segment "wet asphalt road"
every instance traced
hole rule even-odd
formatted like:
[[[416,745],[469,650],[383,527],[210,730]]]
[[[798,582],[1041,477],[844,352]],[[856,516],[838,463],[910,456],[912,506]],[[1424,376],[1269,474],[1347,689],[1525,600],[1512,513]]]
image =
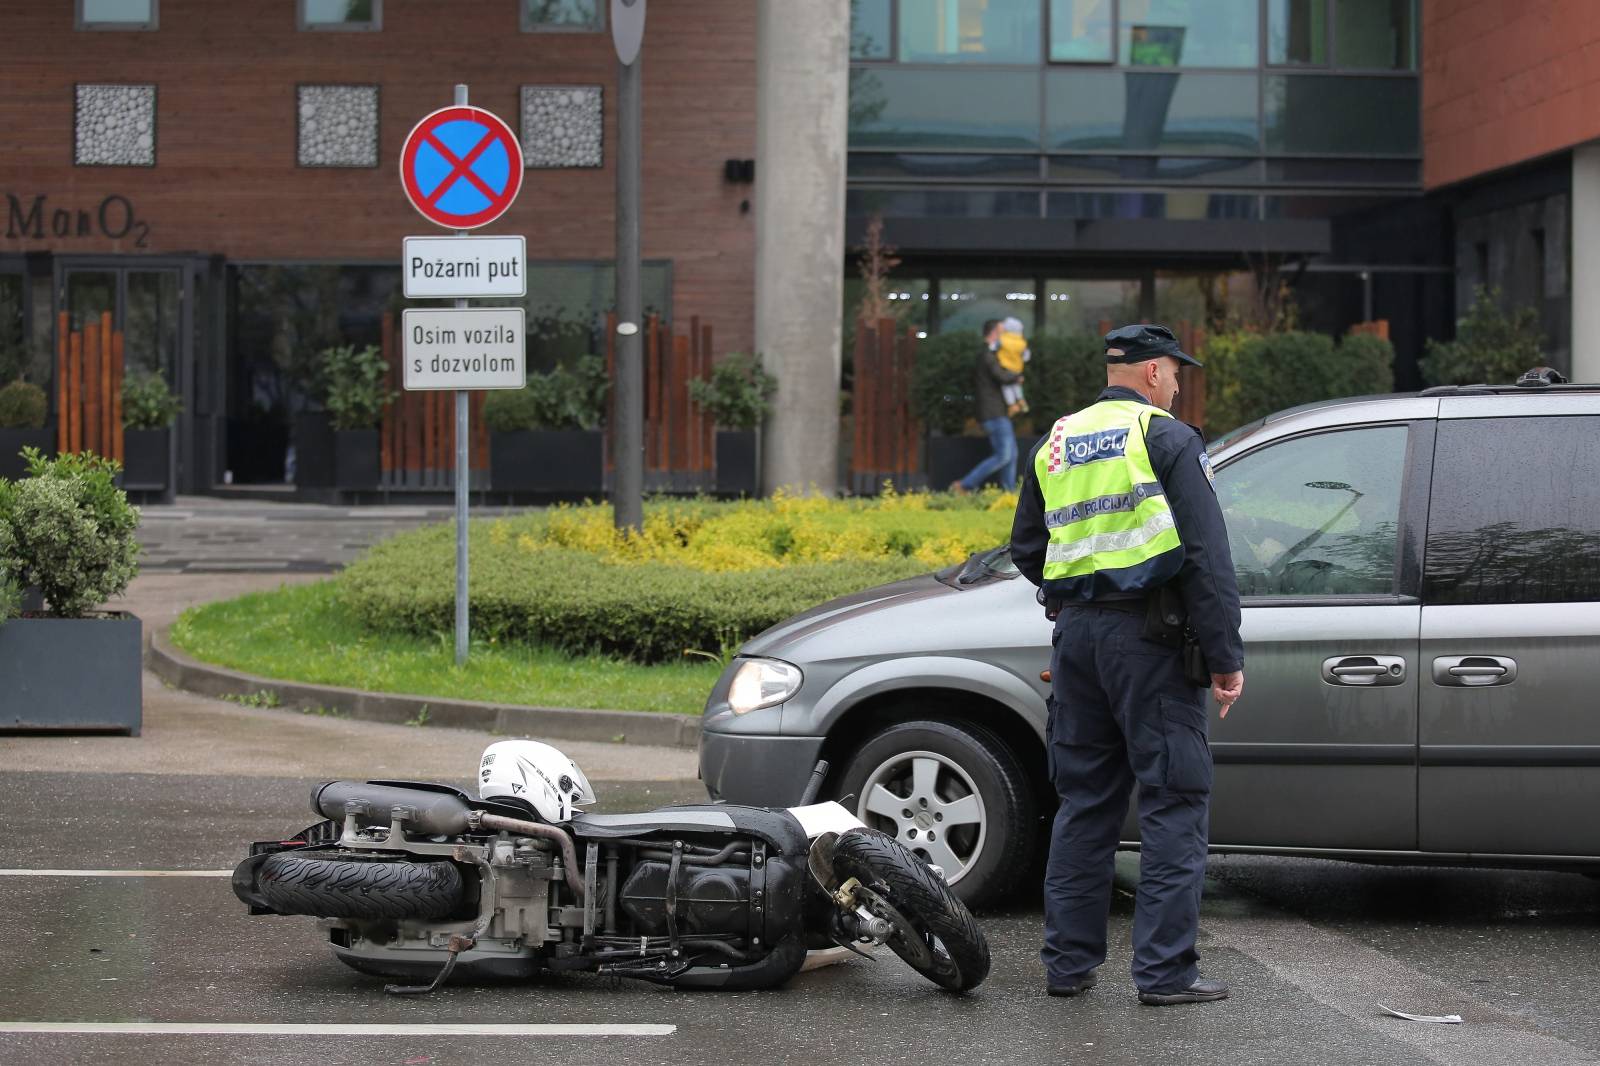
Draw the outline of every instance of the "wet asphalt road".
[[[448,987],[427,998],[396,999],[332,959],[310,919],[247,917],[222,878],[0,877],[0,1022],[41,1021],[527,1023],[658,1023],[677,1027],[669,1036],[539,1037],[424,1035],[384,1036],[0,1034],[0,1063],[504,1063],[858,1062],[1079,1063],[1553,1063],[1600,1061],[1600,1004],[1591,993],[1600,978],[1600,885],[1576,874],[1365,867],[1321,861],[1214,857],[1200,940],[1206,971],[1230,981],[1236,997],[1221,1004],[1157,1010],[1136,1005],[1127,977],[1131,900],[1119,891],[1112,916],[1112,952],[1097,990],[1073,1001],[1047,999],[1036,953],[1040,918],[1033,896],[982,918],[996,962],[990,980],[971,996],[950,998],[888,955],[875,964],[857,960],[802,975],[784,990],[755,993],[683,993],[571,974],[519,985]],[[307,779],[53,772],[0,772],[0,868],[223,870],[241,854],[243,842],[309,823]],[[695,782],[598,785],[607,809],[634,809],[698,797]],[[1379,1016],[1379,1002],[1407,1011],[1463,1014],[1461,1027],[1410,1023]],[[1131,885],[1133,856],[1119,859],[1120,883]]]

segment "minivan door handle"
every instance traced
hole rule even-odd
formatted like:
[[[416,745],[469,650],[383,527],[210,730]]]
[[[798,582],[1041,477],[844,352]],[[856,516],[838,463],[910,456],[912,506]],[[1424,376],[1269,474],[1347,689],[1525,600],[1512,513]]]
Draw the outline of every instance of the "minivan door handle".
[[[1403,684],[1406,674],[1404,657],[1384,655],[1352,655],[1331,657],[1323,661],[1321,673],[1324,681],[1330,684],[1346,686],[1390,686]]]
[[[1478,655],[1462,656],[1442,656],[1434,659],[1432,669],[1434,684],[1451,687],[1484,687],[1511,684],[1517,677],[1517,663],[1509,657]]]

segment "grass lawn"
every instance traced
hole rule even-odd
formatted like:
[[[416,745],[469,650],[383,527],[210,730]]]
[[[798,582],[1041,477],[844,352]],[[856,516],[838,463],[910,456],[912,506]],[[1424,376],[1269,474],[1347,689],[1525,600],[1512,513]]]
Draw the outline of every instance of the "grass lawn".
[[[248,595],[187,610],[171,629],[172,643],[198,660],[272,678],[389,692],[545,706],[697,714],[721,670],[721,663],[695,658],[679,663],[645,666],[602,656],[574,656],[544,648],[474,643],[467,666],[455,666],[453,633],[430,638],[367,632],[339,602],[335,580]]]

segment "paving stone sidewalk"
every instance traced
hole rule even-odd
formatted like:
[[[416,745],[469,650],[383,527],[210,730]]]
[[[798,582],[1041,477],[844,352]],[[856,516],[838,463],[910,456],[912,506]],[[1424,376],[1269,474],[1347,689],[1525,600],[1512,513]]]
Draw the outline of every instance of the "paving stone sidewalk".
[[[144,505],[139,536],[145,550],[141,566],[142,573],[331,573],[343,568],[373,544],[402,531],[452,519],[452,507],[381,505],[353,507],[180,495],[174,505]],[[473,517],[518,513],[520,509],[475,506],[470,512]]]

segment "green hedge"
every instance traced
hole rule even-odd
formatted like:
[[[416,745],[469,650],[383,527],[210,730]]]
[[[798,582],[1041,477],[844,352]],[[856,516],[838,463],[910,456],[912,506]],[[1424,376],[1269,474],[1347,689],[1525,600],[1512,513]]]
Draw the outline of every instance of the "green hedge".
[[[1329,335],[1305,332],[1288,332],[1273,334],[1222,333],[1209,337],[1200,356],[1206,367],[1208,432],[1218,435],[1284,408],[1331,398],[1389,392],[1393,390],[1393,348],[1388,341],[1369,335],[1350,335],[1337,345]]]
[[[1032,356],[1024,371],[1024,389],[1036,428],[1092,402],[1105,383],[1102,339],[1090,334],[1046,334],[1029,340]],[[918,346],[912,384],[912,403],[915,414],[932,430],[951,434],[960,433],[976,412],[974,387],[981,337],[974,331],[959,331],[925,338]]]
[[[471,525],[471,621],[474,634],[486,638],[542,644],[576,653],[605,652],[649,663],[677,660],[689,649],[719,654],[780,621],[826,600],[929,570],[914,559],[814,564],[755,571],[714,573],[661,564],[609,564],[584,551],[556,549],[529,551],[490,539],[487,523]],[[376,547],[338,578],[341,600],[365,625],[381,630],[422,634],[447,633],[454,627],[454,526],[445,525],[397,537]]]

